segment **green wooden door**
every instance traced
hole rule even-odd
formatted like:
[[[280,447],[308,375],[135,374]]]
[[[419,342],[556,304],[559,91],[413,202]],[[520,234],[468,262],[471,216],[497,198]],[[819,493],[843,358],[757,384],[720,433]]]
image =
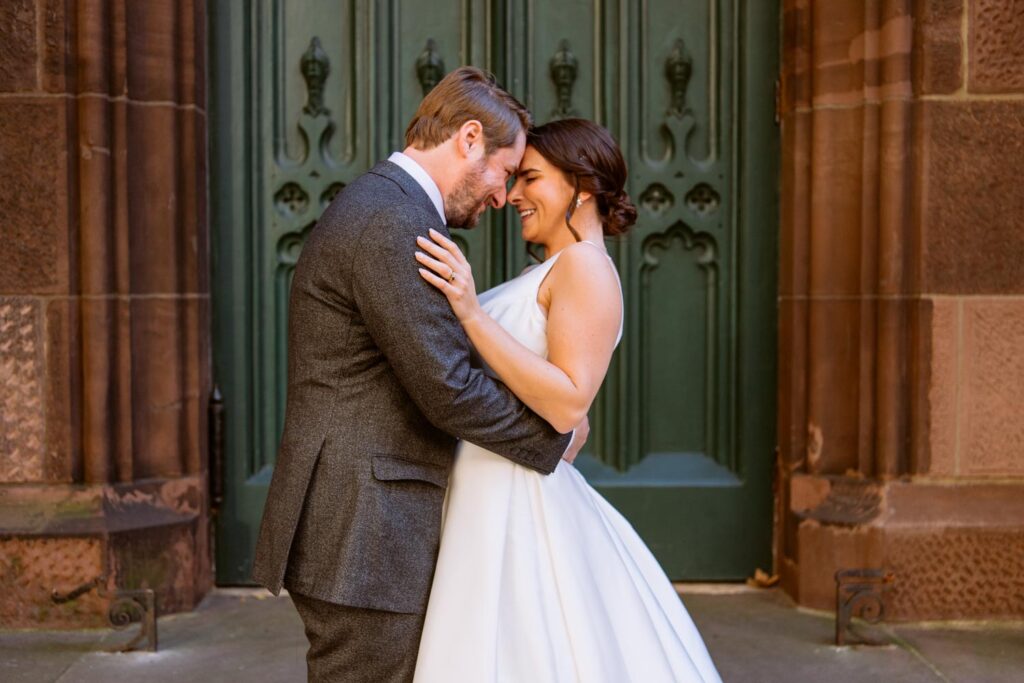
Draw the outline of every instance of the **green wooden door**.
[[[217,519],[217,575],[220,583],[245,583],[284,415],[287,299],[292,270],[306,234],[334,192],[402,145],[404,128],[426,89],[448,70],[466,62],[489,69],[532,109],[538,122],[574,114],[605,124],[621,142],[630,170],[630,191],[640,208],[640,223],[628,237],[608,243],[622,276],[627,306],[625,334],[592,415],[592,441],[577,463],[591,482],[632,521],[674,579],[740,579],[770,562],[775,360],[776,163],[773,115],[777,20],[777,4],[703,0],[583,0],[540,3],[529,0],[266,0],[243,3],[223,0],[210,4],[210,190],[213,245],[215,374],[225,397],[225,501]],[[489,212],[476,231],[457,233],[484,288],[516,275],[528,261],[514,212]]]

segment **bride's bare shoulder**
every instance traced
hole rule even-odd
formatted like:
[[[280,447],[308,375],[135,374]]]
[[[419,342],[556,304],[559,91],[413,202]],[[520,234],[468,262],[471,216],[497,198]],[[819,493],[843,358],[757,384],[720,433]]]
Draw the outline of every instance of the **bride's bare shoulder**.
[[[566,247],[559,256],[559,261],[554,265],[554,270],[569,271],[579,274],[589,273],[598,278],[604,278],[610,275],[615,275],[615,266],[607,252],[601,247],[591,242],[584,241]]]
[[[579,289],[591,292],[596,295],[618,297],[618,275],[614,264],[604,249],[590,242],[581,242],[565,248],[550,273],[551,286],[558,289]]]

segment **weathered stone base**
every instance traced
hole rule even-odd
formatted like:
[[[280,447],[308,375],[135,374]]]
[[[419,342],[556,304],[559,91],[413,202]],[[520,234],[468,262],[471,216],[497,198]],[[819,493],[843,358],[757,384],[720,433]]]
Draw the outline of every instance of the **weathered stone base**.
[[[797,519],[798,557],[783,559],[780,569],[785,589],[802,605],[831,611],[835,605],[834,571],[843,568],[884,568],[895,572],[896,583],[886,594],[886,619],[893,621],[1011,618],[1024,618],[1024,483],[946,483],[898,481],[885,484],[847,477],[824,477],[800,475],[792,480],[791,512]]]
[[[0,486],[0,605],[0,621],[6,628],[79,628],[105,625],[109,599],[115,590],[153,588],[156,592],[160,614],[191,610],[212,586],[207,514],[203,507],[205,481],[196,477],[101,486],[19,485]],[[105,598],[95,589],[68,603],[57,605],[50,599],[53,589],[64,593],[100,577],[106,577]]]

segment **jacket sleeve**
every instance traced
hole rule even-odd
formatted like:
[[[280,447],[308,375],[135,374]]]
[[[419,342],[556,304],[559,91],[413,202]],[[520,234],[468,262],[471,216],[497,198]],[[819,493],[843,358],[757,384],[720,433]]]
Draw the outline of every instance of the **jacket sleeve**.
[[[559,433],[515,397],[507,387],[470,364],[470,341],[444,295],[419,276],[415,239],[433,227],[447,233],[436,217],[414,208],[380,213],[356,242],[356,252],[352,256],[352,289],[354,301],[367,329],[387,359],[402,386],[431,423],[454,436],[486,448],[513,461],[547,474],[553,472],[572,437]]]

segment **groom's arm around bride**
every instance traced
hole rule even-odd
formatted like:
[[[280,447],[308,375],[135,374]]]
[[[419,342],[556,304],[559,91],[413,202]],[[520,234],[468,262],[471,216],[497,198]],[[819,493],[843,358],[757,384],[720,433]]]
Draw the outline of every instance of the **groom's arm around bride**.
[[[414,258],[415,238],[432,227],[447,232],[418,185],[394,164],[385,161],[354,182],[326,212],[308,239],[295,271],[290,302],[288,400],[284,435],[267,501],[256,556],[255,578],[274,591],[283,584],[304,594],[341,604],[413,612],[424,606],[435,552],[444,490],[457,439],[469,440],[543,473],[552,471],[571,441],[523,405],[506,387],[470,365],[469,340],[443,295],[420,278]]]

